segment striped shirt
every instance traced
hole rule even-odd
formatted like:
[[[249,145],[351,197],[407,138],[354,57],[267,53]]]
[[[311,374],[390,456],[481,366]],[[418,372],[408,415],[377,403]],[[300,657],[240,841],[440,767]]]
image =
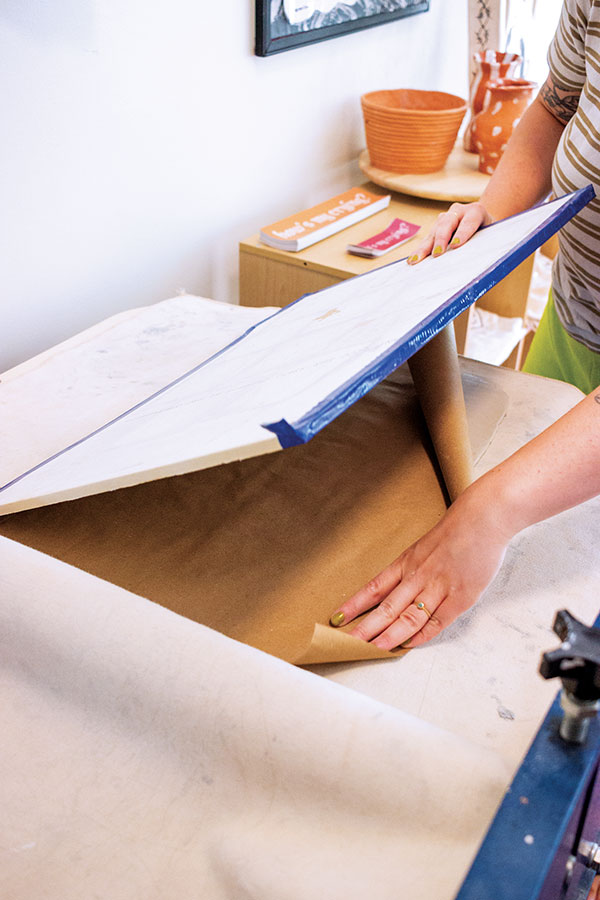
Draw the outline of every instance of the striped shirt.
[[[562,134],[553,163],[552,184],[554,195],[559,196],[592,183],[598,196],[561,229],[559,236],[560,250],[553,267],[552,287],[558,316],[565,329],[573,338],[594,351],[600,352],[600,0],[564,0],[560,22],[548,54],[550,73],[555,85],[568,91],[581,93],[578,108]]]

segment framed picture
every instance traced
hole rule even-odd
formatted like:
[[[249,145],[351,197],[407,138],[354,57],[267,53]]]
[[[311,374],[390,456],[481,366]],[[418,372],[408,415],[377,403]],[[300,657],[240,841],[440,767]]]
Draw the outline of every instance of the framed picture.
[[[386,23],[410,15],[427,11],[429,7],[429,0],[345,0],[268,0],[255,0],[256,22],[256,55],[266,56],[306,44],[328,39],[354,31]]]

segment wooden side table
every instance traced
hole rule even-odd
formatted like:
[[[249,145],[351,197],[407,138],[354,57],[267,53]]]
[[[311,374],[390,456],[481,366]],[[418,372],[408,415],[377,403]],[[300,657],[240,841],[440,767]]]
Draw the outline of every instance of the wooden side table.
[[[239,246],[240,288],[240,304],[248,306],[285,305],[308,293],[314,292],[346,279],[401,259],[411,254],[430,228],[439,214],[448,209],[448,202],[393,193],[389,207],[363,221],[301,251],[294,253],[278,250],[261,243],[257,234],[241,242]],[[480,307],[500,315],[511,317],[524,317],[533,263],[532,255],[476,303]],[[396,217],[418,224],[422,228],[415,238],[377,259],[369,260],[346,253],[347,243],[357,243],[384,229]],[[455,319],[454,326],[458,352],[463,353],[470,314],[470,308]],[[389,190],[370,182],[363,186],[374,193],[387,194]],[[505,364],[515,368],[518,354],[516,349]]]

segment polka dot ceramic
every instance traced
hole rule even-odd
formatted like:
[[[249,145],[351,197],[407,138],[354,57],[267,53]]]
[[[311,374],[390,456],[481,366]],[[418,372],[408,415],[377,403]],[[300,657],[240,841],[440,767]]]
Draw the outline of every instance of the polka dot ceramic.
[[[493,173],[503,153],[508,141],[526,108],[532,100],[536,83],[523,79],[500,79],[489,84],[486,106],[474,119],[472,125],[472,138],[475,151],[479,154],[479,171],[488,174]]]

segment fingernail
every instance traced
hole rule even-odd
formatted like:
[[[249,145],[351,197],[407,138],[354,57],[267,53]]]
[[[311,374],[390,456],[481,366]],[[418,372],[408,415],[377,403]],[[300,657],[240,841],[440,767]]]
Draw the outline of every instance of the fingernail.
[[[338,627],[343,624],[345,617],[343,612],[339,611],[331,616],[330,620],[330,624],[335,627]]]
[[[461,242],[459,238],[458,237],[454,237],[451,242],[450,245],[451,247],[455,247],[459,246]]]
[[[432,255],[435,257],[440,255],[444,252],[443,251],[442,247],[439,245],[434,248]]]
[[[413,264],[417,262],[419,258],[417,253],[408,258],[408,262],[409,264]]]

